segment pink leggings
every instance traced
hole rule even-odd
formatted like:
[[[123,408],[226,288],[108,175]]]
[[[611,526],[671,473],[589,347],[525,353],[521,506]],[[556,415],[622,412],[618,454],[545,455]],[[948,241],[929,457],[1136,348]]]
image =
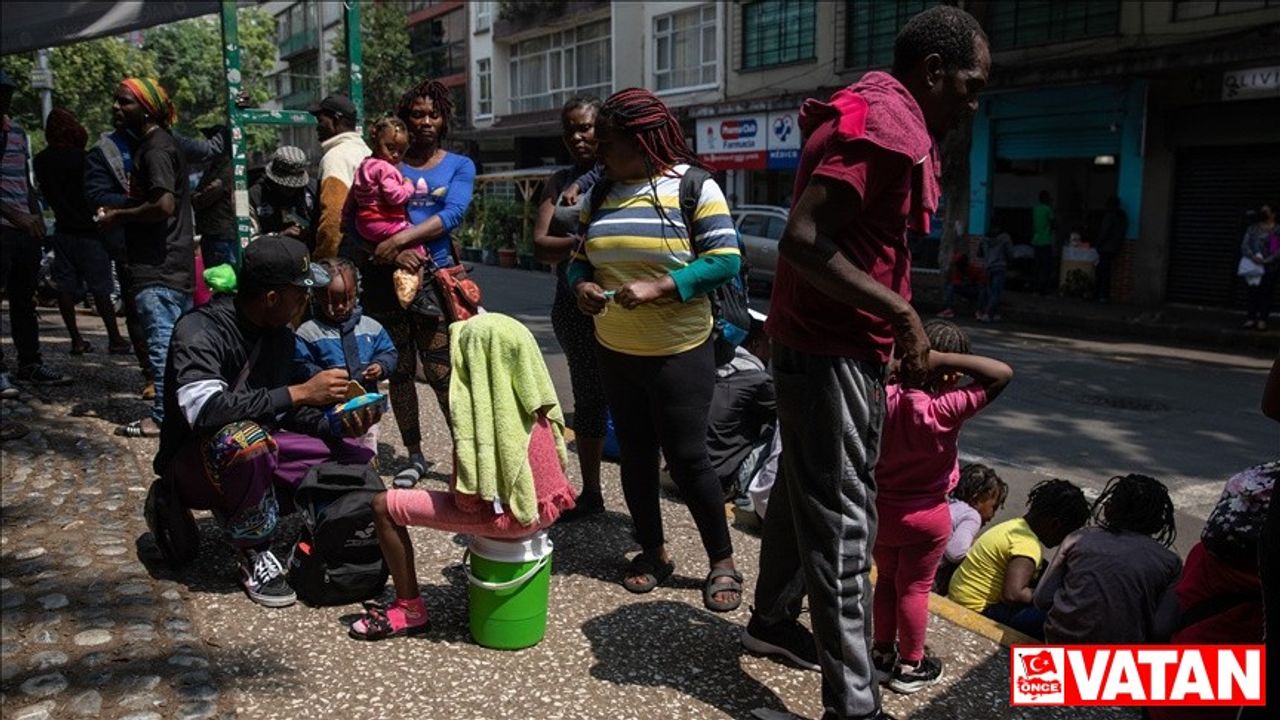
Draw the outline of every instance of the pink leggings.
[[[532,525],[521,525],[506,518],[500,519],[493,511],[488,509],[478,512],[467,512],[456,506],[453,492],[445,491],[407,490],[391,490],[387,492],[386,505],[392,521],[401,526],[420,526],[446,532],[462,533],[500,539],[512,539],[526,537],[552,524],[554,519],[541,518]]]
[[[876,644],[887,644],[897,640],[899,658],[906,662],[915,663],[922,659],[927,626],[929,593],[951,530],[951,520],[947,504],[943,502],[935,507],[906,511],[888,507],[879,507],[880,518],[873,553],[878,572],[873,599],[873,636]]]

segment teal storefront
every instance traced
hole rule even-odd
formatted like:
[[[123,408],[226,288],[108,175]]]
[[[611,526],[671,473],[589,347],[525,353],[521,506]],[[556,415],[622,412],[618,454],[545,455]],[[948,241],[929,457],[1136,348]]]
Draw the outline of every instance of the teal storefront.
[[[1142,194],[1144,129],[1147,85],[1142,79],[1125,82],[1002,92],[983,95],[973,124],[970,159],[969,233],[983,234],[1000,203],[1035,204],[1018,195],[1005,173],[1004,188],[998,193],[998,176],[1012,166],[1024,168],[1048,165],[1058,160],[1095,165],[1112,173],[1098,193],[1115,194],[1129,217],[1129,238],[1137,237]],[[1097,199],[1089,199],[1090,209],[1099,211]]]

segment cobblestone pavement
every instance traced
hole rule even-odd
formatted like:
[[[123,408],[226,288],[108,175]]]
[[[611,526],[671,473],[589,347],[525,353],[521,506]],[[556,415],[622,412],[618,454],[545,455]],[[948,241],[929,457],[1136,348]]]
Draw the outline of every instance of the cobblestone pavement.
[[[3,599],[0,710],[4,718],[344,718],[749,718],[755,708],[786,709],[805,717],[821,715],[819,676],[741,652],[737,636],[748,617],[759,539],[736,528],[732,535],[749,593],[740,611],[720,616],[702,609],[699,587],[707,569],[692,520],[677,500],[663,499],[666,528],[678,569],[674,581],[646,596],[632,596],[617,584],[623,556],[634,548],[614,465],[605,465],[608,514],[552,530],[555,549],[548,635],[539,646],[515,653],[482,649],[469,640],[461,538],[422,530],[411,531],[433,630],[423,637],[364,644],[348,639],[341,621],[358,607],[263,609],[250,602],[236,586],[233,560],[208,517],[200,518],[204,547],[195,567],[176,577],[159,563],[141,515],[155,440],[114,438],[111,428],[146,412],[136,393],[141,383],[130,359],[100,354],[71,359],[55,313],[43,311],[46,359],[78,378],[73,387],[26,391],[20,401],[3,401],[4,415],[31,426],[31,434],[0,448],[0,595]],[[902,718],[1108,718],[1137,716],[1110,708],[1060,712],[1009,709],[1006,649],[935,616],[931,621],[929,645],[946,662],[946,681],[909,698],[886,693],[885,708]],[[447,437],[433,399],[420,390],[429,458],[443,459],[425,485],[438,487],[449,470]],[[382,429],[381,468],[388,477],[405,461],[391,417]],[[284,553],[297,525],[292,522],[281,535],[278,551]],[[81,318],[82,328],[97,330],[92,318]],[[100,348],[104,337],[88,334]]]

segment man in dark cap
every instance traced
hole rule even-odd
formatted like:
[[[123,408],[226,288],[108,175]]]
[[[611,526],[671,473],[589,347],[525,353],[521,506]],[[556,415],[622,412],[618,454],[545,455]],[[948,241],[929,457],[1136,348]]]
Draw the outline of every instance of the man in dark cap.
[[[370,148],[357,130],[356,108],[350,99],[341,95],[330,95],[308,109],[317,119],[317,132],[323,152],[320,164],[319,193],[319,211],[316,226],[315,255],[318,259],[336,256],[341,240],[341,214],[356,171],[361,161],[370,155]]]
[[[220,295],[206,305],[184,315],[175,326],[163,385],[166,410],[154,472],[172,480],[180,500],[187,508],[212,510],[231,544],[240,550],[241,584],[251,599],[267,607],[285,607],[297,599],[285,578],[285,569],[269,549],[280,515],[277,491],[290,496],[310,467],[328,461],[352,464],[369,463],[373,452],[355,442],[382,414],[375,406],[349,416],[342,428],[333,427],[324,410],[346,399],[350,379],[346,369],[326,369],[300,384],[292,384],[295,337],[289,323],[305,304],[312,290],[326,287],[330,280],[298,240],[269,234],[256,240],[244,251],[236,295]]]

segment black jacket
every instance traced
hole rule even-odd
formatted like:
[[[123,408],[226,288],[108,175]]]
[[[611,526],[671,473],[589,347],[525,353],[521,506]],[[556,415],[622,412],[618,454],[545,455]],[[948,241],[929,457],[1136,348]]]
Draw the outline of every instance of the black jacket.
[[[233,295],[219,295],[209,304],[184,314],[175,325],[165,372],[165,417],[154,465],[157,474],[161,474],[185,443],[238,421],[254,421],[270,432],[281,429],[317,437],[333,437],[323,411],[310,407],[293,407],[289,395],[295,348],[295,335],[290,327],[264,329],[253,326],[237,309]],[[261,341],[261,346],[243,388],[231,391],[255,344]],[[187,410],[179,401],[179,393],[187,387]],[[187,420],[187,412],[198,406],[193,422]],[[202,401],[192,401],[192,394],[203,397]]]

